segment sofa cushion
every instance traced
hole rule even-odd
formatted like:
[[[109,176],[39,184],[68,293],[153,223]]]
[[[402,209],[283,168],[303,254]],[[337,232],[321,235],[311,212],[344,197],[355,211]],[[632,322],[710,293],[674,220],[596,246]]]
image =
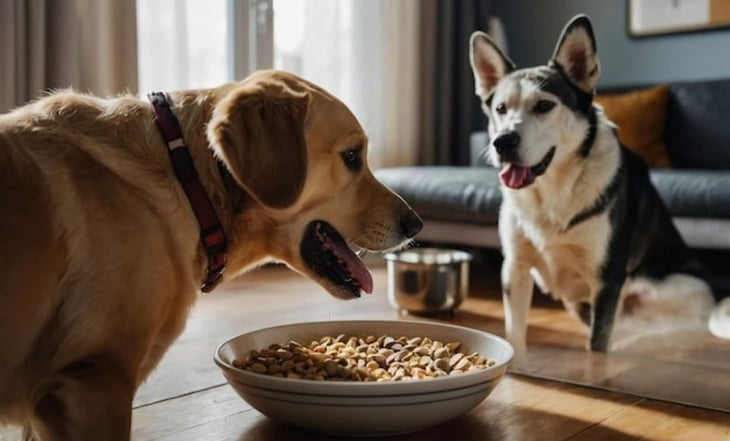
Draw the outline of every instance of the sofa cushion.
[[[686,217],[730,218],[730,173],[726,171],[677,170],[655,169],[651,171],[651,178],[660,195],[673,216]]]
[[[386,185],[400,195],[425,219],[483,224],[496,224],[502,198],[497,169],[492,167],[473,167],[423,166],[378,169],[375,174]],[[730,173],[719,171],[704,171],[665,169],[656,169],[651,171],[651,178],[659,193],[672,215],[677,217],[722,218],[730,219]]]
[[[670,163],[664,140],[668,97],[670,89],[666,84],[625,93],[611,94],[598,94],[595,99],[603,108],[605,115],[618,126],[618,136],[622,144],[639,155],[649,165],[653,167],[669,167]]]
[[[665,140],[671,163],[676,167],[699,169],[730,169],[730,80],[719,80],[715,81],[701,81],[672,84],[667,113],[667,125],[665,135]]]
[[[421,167],[409,167],[387,168],[376,170],[376,177],[406,200],[416,212],[426,219],[487,224],[496,224],[501,200],[501,192],[497,169],[492,167],[419,166]]]

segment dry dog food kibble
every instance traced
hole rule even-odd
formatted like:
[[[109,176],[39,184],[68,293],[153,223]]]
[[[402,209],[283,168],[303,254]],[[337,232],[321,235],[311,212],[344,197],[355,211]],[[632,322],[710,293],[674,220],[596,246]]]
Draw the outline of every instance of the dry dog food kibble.
[[[495,364],[494,360],[489,359],[477,353],[466,353],[459,342],[444,343],[427,338],[415,337],[411,338],[403,337],[396,338],[385,335],[378,337],[368,335],[348,336],[341,334],[336,337],[326,336],[311,342],[308,346],[292,341],[284,345],[273,344],[266,348],[252,351],[248,357],[232,361],[235,367],[257,373],[286,378],[337,381],[407,381],[417,379],[433,378],[484,369]]]

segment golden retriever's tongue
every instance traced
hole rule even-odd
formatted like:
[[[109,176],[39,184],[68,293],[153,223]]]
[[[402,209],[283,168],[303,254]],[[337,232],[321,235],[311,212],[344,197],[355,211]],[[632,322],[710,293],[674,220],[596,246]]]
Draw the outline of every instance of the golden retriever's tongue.
[[[360,259],[340,237],[335,238],[331,238],[333,249],[338,259],[342,261],[345,265],[353,278],[353,279],[357,280],[362,290],[369,294],[372,293],[373,285],[372,275],[368,269]]]
[[[512,164],[508,164],[499,174],[500,181],[505,186],[514,189],[522,188],[530,184],[534,181],[534,177],[529,167],[523,167]]]

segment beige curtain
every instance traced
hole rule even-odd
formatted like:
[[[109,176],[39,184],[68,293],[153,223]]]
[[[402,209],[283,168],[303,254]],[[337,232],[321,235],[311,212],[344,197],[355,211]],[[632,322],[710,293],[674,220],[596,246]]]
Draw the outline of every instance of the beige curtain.
[[[80,91],[104,95],[137,91],[136,0],[0,0],[0,99],[0,112],[4,112],[35,98],[49,89],[71,87]]]
[[[422,44],[420,21],[422,6],[420,0],[383,0],[380,12],[383,51],[382,66],[382,100],[380,109],[382,120],[379,133],[380,149],[375,150],[372,161],[374,166],[401,166],[416,165],[419,158],[423,131],[421,126],[420,113],[430,100],[430,94],[422,89],[422,73],[425,65],[420,57],[419,49]]]

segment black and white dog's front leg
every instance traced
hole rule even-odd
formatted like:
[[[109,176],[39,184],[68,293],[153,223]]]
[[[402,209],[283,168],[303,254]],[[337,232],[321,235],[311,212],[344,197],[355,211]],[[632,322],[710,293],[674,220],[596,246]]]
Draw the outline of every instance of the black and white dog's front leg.
[[[502,281],[503,303],[504,307],[506,338],[513,346],[515,353],[510,367],[518,369],[526,368],[527,362],[527,323],[529,310],[531,305],[534,288],[534,283],[530,273],[530,266],[525,262],[506,257],[503,264],[501,277]]]
[[[591,329],[589,346],[588,348],[593,351],[606,352],[608,351],[611,334],[613,329],[618,308],[620,296],[620,291],[623,283],[616,283],[611,281],[601,287],[597,295],[593,308],[591,320]]]
[[[591,333],[588,348],[593,351],[608,352],[609,345],[621,298],[621,291],[626,279],[626,259],[622,253],[613,253],[604,266],[601,272],[601,283],[593,303],[591,318]]]

